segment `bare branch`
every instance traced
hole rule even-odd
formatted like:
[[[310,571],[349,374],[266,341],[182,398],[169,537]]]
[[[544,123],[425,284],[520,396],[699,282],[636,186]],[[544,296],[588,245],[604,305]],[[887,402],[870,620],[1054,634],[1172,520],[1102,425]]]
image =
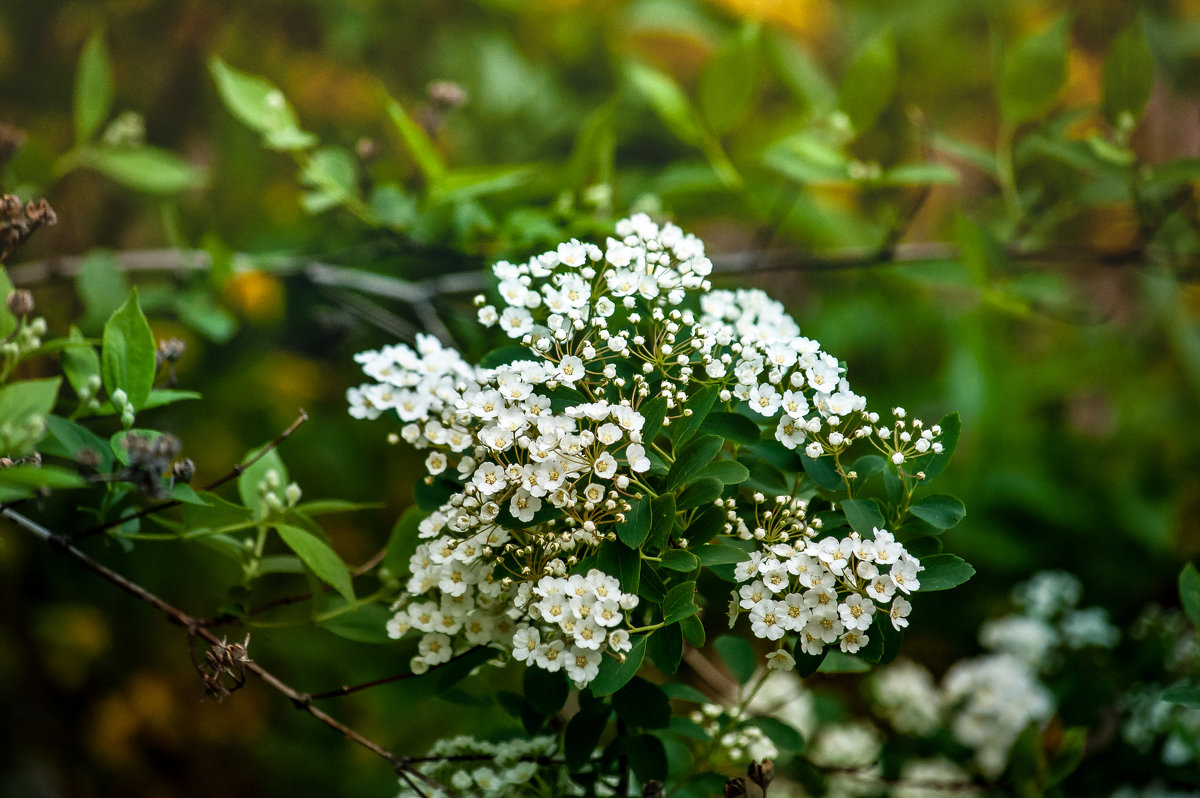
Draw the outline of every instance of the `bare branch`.
[[[309,700],[320,700],[328,698],[340,697],[381,685],[416,677],[424,674],[417,674],[409,672],[398,674],[351,686],[343,686],[337,689],[320,693],[309,694]],[[477,645],[458,654],[444,662],[429,668],[428,672],[445,667],[470,655],[484,648],[484,645]]]

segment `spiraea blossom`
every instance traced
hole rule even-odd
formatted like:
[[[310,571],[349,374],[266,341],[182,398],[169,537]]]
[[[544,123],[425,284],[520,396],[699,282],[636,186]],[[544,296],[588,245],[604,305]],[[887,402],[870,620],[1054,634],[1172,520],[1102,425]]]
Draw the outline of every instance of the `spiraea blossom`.
[[[496,646],[525,664],[566,673],[579,687],[593,681],[606,657],[621,660],[642,633],[654,630],[654,616],[603,555],[624,524],[634,524],[636,503],[685,486],[694,474],[667,481],[684,443],[668,435],[673,425],[687,424],[698,396],[726,415],[738,414],[784,455],[836,459],[855,441],[867,439],[893,466],[941,449],[940,428],[908,420],[899,408],[888,426],[851,390],[839,361],[802,333],[780,304],[759,290],[712,290],[703,243],[679,228],[639,215],[621,221],[603,247],[573,240],[523,263],[496,263],[498,305],[477,297],[478,321],[512,341],[474,367],[430,336],[355,356],[371,381],[347,392],[352,416],[368,419],[394,413],[400,422],[399,437],[427,453],[424,499],[431,512],[421,522],[409,579],[388,628],[393,637],[421,633],[414,671],[437,665],[470,646]],[[800,637],[806,653],[834,644],[851,653],[867,644],[870,622],[879,614],[897,628],[907,625],[909,591],[919,588],[921,565],[884,529],[867,535],[821,534],[819,523],[805,521],[805,502],[793,496],[751,497],[731,478],[714,500],[729,518],[723,539],[736,542],[748,559],[737,567],[741,602],[757,636],[779,642],[787,632]],[[661,538],[623,541],[652,563],[673,549],[690,549],[683,509]],[[734,459],[734,445],[713,448],[708,460]],[[771,667],[791,668],[791,655],[776,654]]]

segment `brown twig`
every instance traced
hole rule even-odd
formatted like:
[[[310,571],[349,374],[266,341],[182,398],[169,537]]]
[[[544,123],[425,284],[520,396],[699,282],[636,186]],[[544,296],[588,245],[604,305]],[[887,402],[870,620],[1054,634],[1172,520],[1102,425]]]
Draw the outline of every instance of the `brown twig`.
[[[202,491],[211,491],[238,477],[260,459],[283,442],[304,422],[308,420],[307,414],[302,408],[296,420],[287,428],[246,462],[235,465],[225,474],[203,487]],[[183,504],[180,500],[172,499],[148,506],[131,515],[125,516],[95,525],[84,530],[74,536],[73,540],[81,540],[131,521],[152,515]]]
[[[407,672],[351,686],[344,685],[339,688],[325,692],[309,694],[308,698],[313,701],[336,697],[340,697],[381,685],[416,677],[424,674],[418,674]],[[484,645],[477,645],[454,656],[445,662],[430,667],[428,672],[436,669],[443,668],[472,654],[484,648]]]
[[[104,565],[75,546],[69,538],[58,534],[7,507],[2,507],[0,514],[14,522],[17,526],[136,598],[152,606],[174,623],[186,629],[190,638],[200,638],[213,645],[224,646],[225,642],[201,624],[197,619]],[[313,697],[297,690],[254,661],[245,661],[244,668],[256,675],[265,683],[291,700],[294,706],[309,714],[333,730],[388,762],[396,773],[407,780],[413,778],[448,795],[457,796],[455,792],[411,766],[413,759],[392,752],[312,705]],[[192,654],[193,662],[197,664],[193,647]]]

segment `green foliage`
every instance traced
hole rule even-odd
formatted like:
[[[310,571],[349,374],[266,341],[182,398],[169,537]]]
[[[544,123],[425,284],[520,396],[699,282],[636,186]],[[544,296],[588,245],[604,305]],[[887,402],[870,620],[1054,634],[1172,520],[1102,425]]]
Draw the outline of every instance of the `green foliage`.
[[[1004,54],[998,86],[1000,108],[1007,124],[1015,126],[1038,117],[1047,111],[1059,93],[1067,78],[1067,17],[1060,18],[1043,30],[1022,38],[1011,46]]]
[[[137,292],[135,287],[123,305],[114,312],[105,325],[103,333],[103,344],[101,352],[101,370],[104,386],[111,399],[117,391],[123,391],[129,404],[135,412],[141,409],[150,397],[156,372],[155,343],[149,324],[138,303]]]
[[[114,94],[113,78],[103,30],[98,28],[86,41],[78,63],[75,87],[74,107],[76,144],[82,145],[89,141],[111,112]]]

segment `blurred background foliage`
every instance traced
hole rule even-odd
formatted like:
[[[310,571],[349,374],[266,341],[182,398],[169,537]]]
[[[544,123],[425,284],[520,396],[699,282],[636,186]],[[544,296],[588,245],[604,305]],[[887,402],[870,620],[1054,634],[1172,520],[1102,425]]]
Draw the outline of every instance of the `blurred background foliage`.
[[[905,651],[936,669],[975,651],[978,624],[1002,610],[1011,585],[1038,570],[1061,567],[1082,577],[1086,598],[1125,625],[1149,602],[1178,605],[1174,575],[1200,552],[1200,297],[1195,282],[1200,256],[1200,5],[1192,0],[834,2],[830,0],[486,0],[420,1],[51,0],[0,7],[0,84],[4,191],[49,199],[61,218],[7,266],[14,282],[34,288],[40,313],[93,334],[136,283],[157,335],[185,340],[179,387],[202,391],[203,401],[159,411],[155,423],[178,434],[206,482],[307,410],[312,418],[281,452],[307,496],[383,502],[383,509],[331,517],[326,526],[347,562],[365,562],[384,544],[420,470],[410,451],[385,446],[386,425],[351,422],[344,390],[361,379],[350,355],[428,329],[478,355],[495,345],[473,330],[470,296],[484,286],[480,268],[499,257],[523,258],[568,236],[600,235],[631,208],[670,217],[708,242],[721,286],[767,287],[825,347],[848,363],[855,386],[878,407],[900,404],[929,419],[959,409],[965,431],[945,488],[963,498],[971,515],[945,542],[977,567],[978,576],[948,599],[924,595]],[[0,703],[9,709],[0,767],[2,795],[388,795],[396,784],[388,769],[254,685],[221,705],[202,700],[179,630],[36,545],[11,535],[0,545]],[[512,680],[498,673],[455,700],[425,701],[399,684],[348,698],[336,709],[397,751],[414,753],[451,728],[512,727],[486,692]],[[404,670],[407,655],[288,622],[286,612],[253,629],[252,656],[315,691]],[[203,553],[147,545],[127,554],[94,546],[135,578],[200,614],[216,613],[233,578]],[[1101,695],[1072,707],[1074,725],[1094,725],[1125,678],[1118,663],[1092,686]],[[1101,788],[1085,764],[1071,794]],[[80,522],[65,507],[46,506],[65,530]]]

